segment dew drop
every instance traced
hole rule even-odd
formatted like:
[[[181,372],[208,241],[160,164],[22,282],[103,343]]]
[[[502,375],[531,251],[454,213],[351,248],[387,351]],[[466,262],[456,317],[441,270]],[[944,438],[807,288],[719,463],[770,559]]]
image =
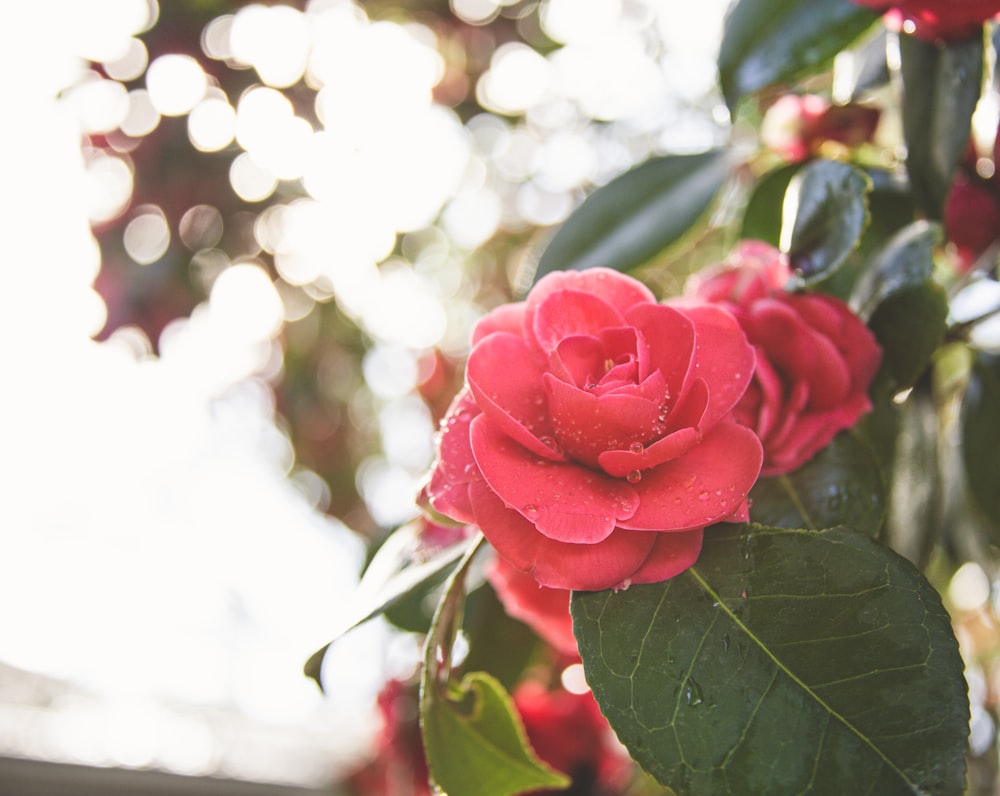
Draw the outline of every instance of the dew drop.
[[[629,472],[626,477],[628,482],[633,484],[638,482],[642,479],[642,474],[640,470],[636,469]]]
[[[689,677],[686,681],[684,690],[685,700],[688,706],[694,707],[700,705],[704,702],[704,698],[701,685],[693,678]]]
[[[634,454],[639,454],[643,453],[644,449],[644,445],[640,442],[632,442],[629,447],[629,451]]]
[[[708,500],[709,496],[709,492],[706,490],[703,491],[698,494],[698,499],[703,502]]]
[[[723,644],[724,650],[728,652],[730,647],[730,639],[728,633],[724,633],[722,637]]]
[[[532,504],[526,504],[522,509],[522,513],[526,516],[530,518],[534,518],[538,513],[538,507]]]

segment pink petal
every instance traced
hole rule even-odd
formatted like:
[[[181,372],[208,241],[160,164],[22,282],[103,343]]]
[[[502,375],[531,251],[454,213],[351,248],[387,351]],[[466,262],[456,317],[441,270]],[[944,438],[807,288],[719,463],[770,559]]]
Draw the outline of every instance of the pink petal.
[[[633,278],[608,268],[595,268],[582,271],[558,271],[547,274],[531,290],[527,299],[529,322],[536,306],[542,303],[550,294],[566,290],[592,293],[601,297],[609,304],[622,312],[637,304],[656,302],[655,296],[644,284]]]
[[[578,646],[572,630],[572,620],[569,609],[570,591],[542,586],[536,581],[531,573],[517,568],[500,555],[495,555],[486,570],[486,576],[503,605],[508,615],[525,623],[563,655],[578,655]]]
[[[563,290],[549,295],[545,300],[535,306],[532,322],[532,331],[541,349],[546,352],[552,352],[563,338],[579,335],[594,335],[605,329],[624,326],[624,319],[619,311],[596,294],[570,290]]]
[[[694,353],[695,337],[694,326],[686,316],[673,307],[665,305],[639,305],[628,312],[626,317],[641,333],[649,350],[649,369],[661,372],[666,382],[667,394],[666,398],[671,404],[679,399],[691,368]]]
[[[718,425],[684,456],[644,472],[640,481],[633,484],[640,497],[639,507],[632,517],[619,522],[621,528],[658,531],[685,530],[703,527],[728,517],[746,497],[757,478],[761,467],[762,453],[760,441],[752,431],[735,423],[727,421]]]
[[[754,427],[759,437],[763,440],[768,439],[774,429],[783,417],[788,417],[784,413],[783,397],[784,387],[780,377],[773,367],[762,349],[758,345],[754,379],[760,390],[760,403],[758,413],[755,419],[747,424]]]
[[[708,404],[702,423],[702,429],[708,429],[730,412],[744,393],[753,375],[755,359],[754,351],[740,325],[730,313],[718,306],[705,304],[688,304],[680,308],[695,325],[695,346],[694,361],[691,373],[704,381],[708,388]]]
[[[637,394],[619,393],[596,395],[558,380],[550,374],[546,374],[545,381],[552,426],[563,451],[571,457],[596,467],[599,455],[610,449],[625,448],[653,437],[660,414],[659,398],[662,393],[662,383],[655,375],[643,385],[631,385]]]
[[[618,521],[632,516],[638,504],[637,496],[629,484],[620,482],[577,465],[551,462],[533,455],[508,437],[492,428],[488,418],[482,416],[472,423],[470,437],[474,456],[482,474],[491,488],[504,502],[532,523],[538,532],[553,540],[581,544],[592,544],[607,538],[614,530]]]
[[[549,419],[542,377],[545,370],[540,355],[532,351],[522,339],[510,333],[497,332],[481,340],[472,350],[467,364],[466,379],[479,407],[499,429],[536,455],[556,461],[563,461],[564,457],[555,448],[553,432]]]
[[[498,553],[519,569],[530,570],[540,585],[558,589],[601,590],[620,584],[645,561],[655,541],[655,535],[617,530],[601,542],[594,544],[569,544],[552,540],[542,535],[517,512],[505,507],[503,502],[483,481],[469,488],[479,527]]]
[[[625,477],[631,473],[640,472],[678,458],[686,453],[702,439],[698,429],[688,427],[681,429],[660,439],[648,446],[635,446],[635,449],[606,451],[598,456],[598,462],[604,471],[614,477]]]
[[[655,534],[656,541],[647,559],[637,571],[627,580],[632,584],[655,583],[670,579],[685,571],[695,564],[701,551],[703,539],[703,530],[699,529],[681,532]]]
[[[442,422],[438,438],[438,453],[436,463],[424,491],[434,510],[459,522],[475,523],[475,518],[468,495],[469,484],[483,479],[474,460],[469,437],[469,427],[473,418],[479,415],[479,410],[469,390],[463,390],[454,400]]]
[[[524,302],[516,302],[501,305],[484,315],[476,324],[473,330],[471,343],[474,347],[480,340],[495,332],[506,332],[514,334],[520,337],[524,335],[524,318],[526,306]]]

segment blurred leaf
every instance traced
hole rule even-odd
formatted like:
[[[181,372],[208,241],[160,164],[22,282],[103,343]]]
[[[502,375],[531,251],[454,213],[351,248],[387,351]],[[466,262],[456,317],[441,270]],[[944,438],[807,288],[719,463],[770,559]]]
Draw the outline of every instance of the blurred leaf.
[[[801,164],[788,164],[772,170],[762,176],[754,187],[744,211],[740,238],[745,239],[752,239],[764,241],[776,247],[779,245],[781,228],[781,208],[788,184],[801,167]]]
[[[931,218],[940,220],[955,168],[969,144],[972,115],[980,96],[984,62],[984,45],[982,36],[944,45],[937,45],[910,35],[901,35],[899,39],[903,93],[902,121],[907,153],[906,163],[914,197],[919,207]]]
[[[865,321],[871,318],[877,306],[893,294],[905,289],[922,285],[930,280],[933,270],[933,248],[940,239],[941,232],[939,225],[923,221],[916,221],[896,233],[872,259],[859,278],[850,299],[851,308]]]
[[[546,647],[537,634],[526,624],[510,617],[491,586],[485,585],[472,591],[466,596],[464,628],[470,651],[462,663],[467,670],[488,672],[507,688],[512,688],[520,680],[525,668],[531,664],[540,653],[544,655]]]
[[[815,160],[803,167],[790,181],[783,202],[780,248],[788,254],[790,265],[798,273],[797,284],[811,285],[829,277],[843,264],[857,245],[868,221],[867,197],[872,185],[870,178],[860,169],[838,161]]]
[[[742,98],[768,86],[792,80],[823,67],[879,18],[872,11],[845,0],[737,0],[730,9],[725,20],[718,62],[722,90],[731,114]]]
[[[962,662],[948,616],[936,591],[907,560],[863,535],[844,528],[815,532],[773,528],[718,525],[706,534],[705,547],[695,567],[666,582],[623,590],[573,594],[572,611],[588,683],[619,738],[644,768],[679,793],[742,796],[749,794],[955,794],[963,792],[969,713]]]
[[[705,211],[729,175],[732,163],[728,149],[718,149],[694,155],[669,155],[651,159],[625,173],[592,193],[558,230],[541,256],[535,279],[555,270],[580,270],[601,266],[626,271],[642,265],[684,235]]]
[[[468,550],[449,580],[431,626],[425,646],[420,705],[421,733],[431,777],[435,785],[450,796],[511,796],[528,790],[565,787],[569,780],[540,761],[531,749],[511,699],[501,684],[485,672],[471,672],[458,684],[452,679],[451,656],[455,638],[462,623],[465,581],[473,559],[484,539],[477,534],[475,545]]]
[[[882,370],[888,380],[889,389],[896,391],[913,386],[929,364],[931,357],[944,340],[947,325],[948,298],[944,289],[936,283],[929,281],[919,285],[905,288],[892,294],[877,306],[869,321],[869,326],[883,349]]]
[[[888,84],[891,76],[887,61],[887,32],[884,26],[879,26],[873,35],[864,39],[858,46],[845,53],[846,57],[835,62],[833,83],[838,101],[857,101],[870,91]]]
[[[446,694],[432,690],[422,705],[422,728],[424,744],[436,784],[450,796],[505,796],[542,788],[564,788],[570,784],[570,779],[540,761],[527,744],[526,735],[511,699],[500,683],[486,673],[474,672],[466,676],[459,685],[452,685]]]
[[[927,565],[934,543],[941,537],[944,502],[938,447],[939,423],[937,410],[928,384],[922,382],[899,408],[899,429],[896,441],[888,514],[883,541],[922,570]]]
[[[465,553],[477,543],[481,536],[476,534],[444,546],[429,546],[422,534],[423,522],[415,521],[401,526],[386,539],[372,558],[362,577],[350,607],[339,626],[331,636],[334,641],[352,629],[379,614],[408,595],[415,593],[425,595],[429,589],[440,583],[441,576]],[[322,662],[328,648],[328,643],[312,655],[304,666],[304,672],[323,688],[320,676]]]
[[[759,480],[750,492],[751,516],[755,522],[784,528],[817,530],[845,524],[874,538],[880,533],[885,511],[885,488],[877,457],[868,442],[852,432],[840,433],[812,459],[791,473]]]
[[[1000,404],[1000,355],[977,352],[961,406],[961,449],[968,489],[979,508],[993,527],[1000,530],[1000,413],[997,409]]]

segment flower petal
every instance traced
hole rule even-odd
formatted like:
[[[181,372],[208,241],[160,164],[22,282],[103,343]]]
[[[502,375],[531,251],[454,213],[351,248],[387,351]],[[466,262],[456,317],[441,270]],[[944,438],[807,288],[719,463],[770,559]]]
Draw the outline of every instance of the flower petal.
[[[628,312],[625,318],[640,331],[649,350],[649,368],[662,374],[666,383],[667,400],[672,403],[679,399],[691,368],[695,342],[695,327],[687,317],[672,306],[664,305],[638,305]]]
[[[469,436],[469,427],[473,418],[479,415],[479,409],[468,390],[463,390],[454,400],[442,422],[437,442],[438,452],[436,463],[424,492],[434,510],[459,522],[474,524],[475,518],[468,495],[469,483],[483,480],[473,456]]]
[[[648,557],[639,569],[628,578],[629,584],[657,583],[674,577],[692,567],[700,554],[703,540],[703,530],[699,529],[681,532],[656,534],[656,541]]]
[[[564,457],[555,448],[555,440],[549,420],[543,382],[544,364],[539,355],[531,350],[521,338],[509,333],[497,332],[481,340],[472,350],[467,364],[466,379],[479,407],[491,420],[496,427],[538,456],[556,461],[565,461]]]
[[[472,335],[471,343],[474,347],[478,342],[494,332],[506,332],[514,334],[520,337],[524,335],[524,319],[526,306],[524,302],[517,302],[498,306],[485,315],[475,324]]]
[[[736,319],[727,311],[718,306],[703,304],[685,304],[680,308],[694,324],[696,341],[692,374],[703,380],[708,388],[708,404],[702,422],[702,429],[708,429],[729,413],[743,395],[753,375],[755,359],[754,350]]]
[[[538,532],[555,541],[583,544],[592,544],[607,538],[614,530],[618,521],[632,516],[638,504],[638,498],[630,485],[573,464],[552,462],[537,457],[492,427],[488,418],[481,416],[471,425],[470,436],[473,453],[481,472],[491,488],[506,505],[514,509],[534,525]]]
[[[758,476],[762,461],[761,443],[752,431],[733,422],[726,421],[718,425],[684,456],[642,473],[642,479],[633,485],[640,498],[639,508],[632,517],[618,522],[621,528],[655,531],[685,530],[703,527],[728,517],[746,497]]]
[[[594,268],[581,271],[558,271],[547,274],[532,288],[527,298],[528,319],[530,323],[535,308],[543,302],[548,295],[565,290],[581,291],[601,296],[609,304],[622,312],[638,304],[646,303],[655,304],[656,300],[652,291],[639,281],[614,270],[605,268]]]
[[[598,295],[572,290],[565,290],[551,294],[534,308],[531,328],[536,340],[543,351],[552,352],[564,338],[579,335],[595,335],[604,329],[624,326],[624,320],[620,312]]]
[[[479,527],[498,553],[519,569],[531,571],[539,585],[553,588],[595,591],[610,588],[621,583],[646,560],[655,542],[655,534],[617,530],[598,544],[568,544],[552,540],[542,535],[517,512],[507,508],[484,481],[470,487],[470,495]]]
[[[636,446],[635,449],[606,451],[598,457],[599,464],[604,471],[614,477],[624,477],[633,472],[646,470],[682,456],[701,440],[701,434],[697,429],[689,427],[679,430],[660,439],[647,447]]]

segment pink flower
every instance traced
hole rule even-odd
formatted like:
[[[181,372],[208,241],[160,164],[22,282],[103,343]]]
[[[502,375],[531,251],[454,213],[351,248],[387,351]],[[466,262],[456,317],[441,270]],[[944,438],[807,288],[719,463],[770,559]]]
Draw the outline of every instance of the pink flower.
[[[825,142],[835,142],[847,147],[856,147],[871,140],[881,115],[878,109],[855,104],[833,105],[825,98],[816,94],[796,95],[789,94],[781,97],[769,107],[764,116],[761,127],[761,139],[766,146],[789,162],[799,162],[816,154]]]
[[[756,431],[764,446],[763,476],[773,476],[797,469],[833,439],[837,432],[852,426],[871,406],[867,391],[881,361],[881,351],[872,334],[841,300],[821,294],[793,294],[783,289],[791,273],[785,256],[770,245],[756,241],[744,241],[724,264],[690,279],[687,291],[698,299],[721,303],[735,315],[757,352],[753,382],[734,410],[735,419]]]
[[[891,12],[890,23],[894,28],[910,23],[916,36],[928,41],[957,41],[981,34],[983,24],[1000,13],[1000,0],[852,0],[856,3],[880,13]]]
[[[629,759],[617,741],[591,693],[575,694],[560,688],[550,691],[535,681],[524,681],[515,690],[512,697],[524,724],[529,741],[540,758],[551,766],[573,778],[572,792],[594,796],[610,796],[621,793],[631,772]],[[564,791],[538,791],[555,794]]]
[[[746,495],[758,476],[762,450],[754,434],[727,417],[746,389],[753,370],[753,351],[733,317],[722,308],[707,305],[678,308],[658,304],[650,291],[638,281],[606,268],[552,273],[540,280],[524,302],[503,306],[485,316],[475,327],[466,373],[467,387],[457,396],[442,424],[437,461],[425,493],[433,509],[458,521],[478,525],[497,552],[522,571],[531,571],[539,584],[553,588],[595,590],[665,580],[689,568],[699,555],[703,528],[720,520],[746,518]]]
[[[539,585],[531,575],[516,568],[500,556],[495,556],[485,573],[508,615],[525,623],[558,652],[565,656],[579,657],[577,643],[573,633],[570,611],[570,591],[566,589],[555,589]]]

